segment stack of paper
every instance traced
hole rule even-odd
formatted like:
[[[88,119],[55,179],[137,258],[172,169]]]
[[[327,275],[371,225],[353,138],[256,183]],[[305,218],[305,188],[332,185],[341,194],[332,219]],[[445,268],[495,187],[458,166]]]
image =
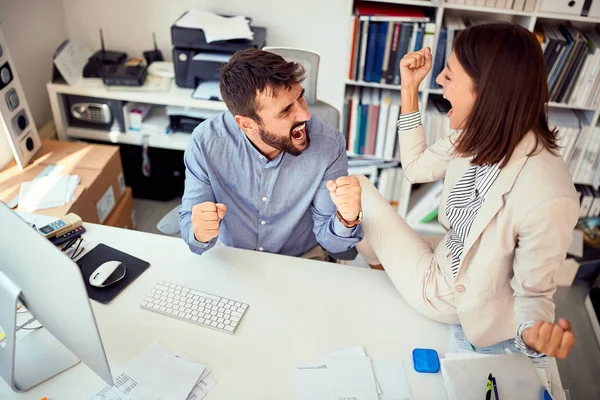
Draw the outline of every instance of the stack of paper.
[[[390,360],[372,361],[365,353],[361,346],[347,349],[329,352],[325,355],[326,365],[298,366],[294,371],[293,394],[293,400],[332,400],[345,399],[368,400],[412,400],[412,395],[402,360]]]
[[[75,191],[80,181],[79,175],[68,175],[52,174],[47,176],[41,177],[28,182],[21,183],[19,195],[19,208],[25,210],[34,211],[47,208],[60,207],[73,200]]]
[[[176,26],[195,29],[200,29],[204,32],[207,44],[215,41],[239,39],[245,39],[250,40],[254,38],[252,30],[250,29],[249,22],[244,16],[228,17],[223,17],[213,13],[204,11],[189,11],[179,19],[175,24]]]
[[[175,354],[159,343],[154,343],[127,365],[121,369],[121,373],[115,377],[115,386],[104,386],[86,398],[88,400],[179,400],[183,399],[192,400],[202,400],[217,382],[208,376],[212,370],[205,365],[191,360],[183,354]]]

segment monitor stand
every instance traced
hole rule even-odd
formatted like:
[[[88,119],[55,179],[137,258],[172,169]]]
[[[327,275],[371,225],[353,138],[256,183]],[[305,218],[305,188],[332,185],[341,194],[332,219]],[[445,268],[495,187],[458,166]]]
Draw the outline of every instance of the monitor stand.
[[[17,307],[22,291],[5,275],[0,272],[0,319],[0,324],[4,329],[6,337],[5,347],[0,347],[0,375],[15,392],[24,392],[78,364],[80,360],[44,328],[37,329],[16,341],[17,323]]]

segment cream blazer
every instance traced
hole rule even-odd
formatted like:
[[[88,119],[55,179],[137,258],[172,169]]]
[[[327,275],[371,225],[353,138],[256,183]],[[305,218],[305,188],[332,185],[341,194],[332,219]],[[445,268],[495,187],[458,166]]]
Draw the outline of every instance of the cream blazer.
[[[555,318],[553,296],[555,292],[554,272],[564,260],[572,239],[572,233],[579,216],[579,198],[563,160],[540,146],[533,155],[527,156],[535,146],[535,134],[529,133],[521,142],[489,191],[479,211],[464,245],[463,255],[454,286],[448,289],[453,291],[458,315],[468,338],[475,346],[487,346],[515,337],[518,326],[523,322],[541,320],[553,322]],[[449,224],[444,211],[449,192],[471,165],[469,159],[453,155],[453,145],[456,135],[441,139],[431,146],[427,147],[423,125],[414,129],[399,132],[400,151],[404,177],[413,183],[430,182],[445,178],[438,220],[448,230]],[[439,273],[452,277],[445,236],[435,252]],[[443,297],[452,293],[438,293]]]

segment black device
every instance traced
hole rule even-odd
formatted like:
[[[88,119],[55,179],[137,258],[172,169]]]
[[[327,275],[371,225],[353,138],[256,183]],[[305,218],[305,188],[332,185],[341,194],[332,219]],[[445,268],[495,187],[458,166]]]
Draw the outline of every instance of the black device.
[[[143,52],[143,56],[147,63],[147,65],[149,65],[156,61],[164,61],[164,58],[162,52],[158,49],[156,39],[155,33],[153,31],[153,38],[154,50],[151,50]]]
[[[125,132],[125,127],[123,113],[123,101],[110,99],[85,96],[71,95],[62,95],[64,104],[68,126],[85,128],[98,129],[108,131],[114,131]]]
[[[123,64],[113,65],[105,67],[103,79],[104,84],[110,86],[141,86],[144,84],[147,74],[147,66],[141,65],[130,66]]]
[[[57,246],[59,246],[70,241],[79,237],[84,233],[86,232],[86,229],[82,226],[80,226],[71,231],[57,237],[51,238],[50,241]]]
[[[174,23],[171,27],[171,35],[173,47],[173,59],[175,75],[175,82],[179,87],[190,88],[195,88],[201,83],[209,81],[218,81],[220,68],[236,51],[248,48],[262,49],[266,44],[267,28],[261,27],[249,26],[255,36],[251,40],[241,39],[222,41],[207,42],[205,34],[201,29],[178,26]],[[251,19],[247,18],[250,25]]]
[[[99,78],[103,77],[107,66],[122,64],[127,58],[127,53],[118,51],[106,50],[105,47],[102,28],[99,30],[101,45],[101,49],[92,55],[88,60],[88,62],[84,68],[83,73],[83,78]]]

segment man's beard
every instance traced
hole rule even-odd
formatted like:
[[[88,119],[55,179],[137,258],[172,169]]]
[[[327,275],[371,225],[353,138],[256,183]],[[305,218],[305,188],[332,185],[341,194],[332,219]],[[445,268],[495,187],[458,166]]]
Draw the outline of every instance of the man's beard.
[[[306,145],[301,151],[296,147],[292,139],[292,131],[297,127],[303,124],[303,122],[296,124],[290,129],[289,135],[285,137],[281,137],[277,135],[267,131],[261,128],[259,131],[259,134],[263,142],[276,149],[289,154],[293,156],[298,156],[305,150],[309,147],[310,143],[308,127],[305,128],[306,132]]]

